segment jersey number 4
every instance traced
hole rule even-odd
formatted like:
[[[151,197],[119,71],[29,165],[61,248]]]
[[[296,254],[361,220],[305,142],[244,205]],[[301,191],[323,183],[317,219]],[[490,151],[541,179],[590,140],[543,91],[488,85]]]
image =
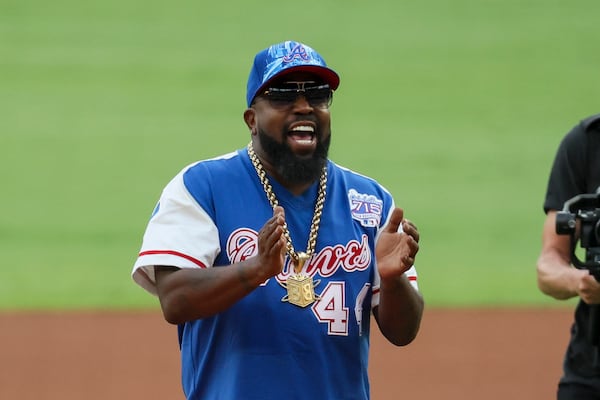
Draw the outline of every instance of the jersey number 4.
[[[345,283],[333,281],[328,283],[320,295],[320,299],[312,305],[312,310],[319,322],[328,324],[328,335],[348,336],[349,328],[349,308],[347,307]],[[362,332],[362,310],[364,300],[370,286],[371,285],[367,283],[357,296],[354,309],[360,333]]]

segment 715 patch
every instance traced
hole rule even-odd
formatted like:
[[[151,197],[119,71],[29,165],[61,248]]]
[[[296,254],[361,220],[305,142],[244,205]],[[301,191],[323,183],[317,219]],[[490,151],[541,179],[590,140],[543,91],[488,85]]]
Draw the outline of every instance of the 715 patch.
[[[380,224],[383,205],[383,201],[373,195],[363,194],[359,193],[354,189],[350,189],[348,192],[348,196],[352,217],[366,227],[376,227]]]

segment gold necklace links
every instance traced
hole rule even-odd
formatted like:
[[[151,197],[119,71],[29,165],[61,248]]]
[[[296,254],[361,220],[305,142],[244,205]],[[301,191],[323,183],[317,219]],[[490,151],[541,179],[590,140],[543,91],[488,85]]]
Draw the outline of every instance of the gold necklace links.
[[[283,229],[283,233],[286,240],[286,248],[287,252],[294,262],[295,265],[301,269],[302,265],[300,264],[301,258],[305,261],[312,256],[316,247],[316,242],[326,196],[327,172],[326,166],[324,166],[320,179],[318,195],[315,205],[315,210],[312,219],[306,253],[302,253],[300,257],[294,249],[288,227],[286,222],[284,222]],[[252,141],[247,145],[247,151],[263,187],[265,193],[272,207],[274,208],[280,204],[275,195],[266,173],[260,161],[253,148]]]

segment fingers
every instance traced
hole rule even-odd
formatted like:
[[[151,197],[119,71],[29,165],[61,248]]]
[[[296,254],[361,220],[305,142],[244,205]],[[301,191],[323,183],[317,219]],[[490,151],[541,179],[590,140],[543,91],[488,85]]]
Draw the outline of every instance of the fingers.
[[[408,269],[413,266],[415,261],[415,258],[416,257],[407,255],[403,257],[402,261],[405,266],[406,269]]]
[[[407,234],[405,237],[405,241],[408,248],[408,253],[403,256],[402,260],[405,265],[409,267],[414,265],[416,255],[419,250],[418,237],[418,233],[416,238],[411,234]]]
[[[588,304],[600,304],[600,283],[596,280],[594,276],[590,274],[588,270],[581,270],[581,275],[577,290],[578,290],[578,293],[582,300]]]
[[[275,206],[273,210],[273,216],[281,216],[285,222],[285,212],[282,206]]]
[[[284,226],[286,225],[285,218],[285,213],[283,207],[277,205],[274,209],[274,217],[276,218],[276,222],[278,226],[276,234],[278,235],[277,238],[278,242],[274,246],[274,250],[278,250],[281,257],[285,257],[287,243],[286,238],[284,234]]]
[[[258,233],[258,238],[259,252],[269,255],[274,255],[280,253],[285,245],[285,238],[283,234],[285,222],[285,217],[283,207],[278,206],[273,209],[273,215],[264,225]]]
[[[384,229],[385,232],[395,233],[399,231],[398,230],[402,222],[404,214],[403,210],[400,208],[395,208],[392,212],[390,219],[388,223]]]
[[[414,264],[416,255],[419,250],[419,243],[420,236],[417,227],[410,220],[404,219],[402,222],[402,227],[403,231],[406,235],[406,243],[408,247],[409,253],[403,256],[402,261],[405,266],[410,268]]]
[[[398,232],[401,225],[402,227],[402,231],[413,238],[417,242],[419,241],[420,237],[418,230],[414,223],[408,219],[404,219],[404,211],[400,208],[396,207],[392,212],[390,219],[388,223],[384,229],[385,232],[394,233]]]
[[[419,242],[420,236],[417,228],[410,220],[404,219],[402,222],[402,227],[404,232],[413,237],[416,242]]]

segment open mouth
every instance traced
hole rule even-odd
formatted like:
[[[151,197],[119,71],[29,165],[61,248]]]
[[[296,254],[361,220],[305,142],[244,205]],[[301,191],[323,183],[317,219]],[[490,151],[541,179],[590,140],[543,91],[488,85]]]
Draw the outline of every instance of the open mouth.
[[[317,141],[315,132],[315,128],[314,124],[307,122],[301,122],[291,126],[288,135],[288,139],[292,147],[299,151],[313,150],[316,145]]]

